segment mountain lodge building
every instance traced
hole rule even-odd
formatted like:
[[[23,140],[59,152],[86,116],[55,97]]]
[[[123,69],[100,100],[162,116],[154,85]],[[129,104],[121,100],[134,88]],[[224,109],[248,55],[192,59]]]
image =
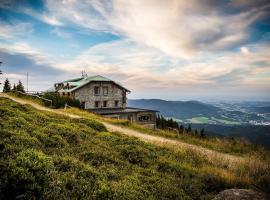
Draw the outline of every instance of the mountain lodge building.
[[[148,127],[155,128],[156,124],[156,112],[159,111],[137,108],[127,107],[127,94],[131,92],[120,84],[103,76],[98,75],[96,76],[83,76],[79,78],[72,79],[57,83],[50,89],[46,92],[57,92],[61,95],[76,99],[80,101],[83,108],[84,109],[106,117],[121,119],[126,119],[132,122],[135,122],[144,125]]]

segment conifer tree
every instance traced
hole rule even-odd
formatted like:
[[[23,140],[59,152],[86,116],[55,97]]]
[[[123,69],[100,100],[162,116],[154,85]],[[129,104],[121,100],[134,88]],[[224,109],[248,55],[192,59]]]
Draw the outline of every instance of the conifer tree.
[[[203,132],[205,132],[203,127],[200,132],[200,136],[203,137],[205,137],[205,133]]]
[[[24,87],[21,81],[19,80],[17,87],[16,85],[16,90],[21,92],[25,93]]]
[[[14,82],[12,90],[10,91],[15,92],[17,90],[16,87],[15,83]]]
[[[9,81],[8,78],[7,78],[4,83],[3,90],[4,93],[10,92],[11,90],[11,86]]]
[[[181,124],[179,128],[179,133],[184,133],[184,126]]]
[[[188,134],[189,133],[192,131],[191,126],[189,123],[187,130]]]

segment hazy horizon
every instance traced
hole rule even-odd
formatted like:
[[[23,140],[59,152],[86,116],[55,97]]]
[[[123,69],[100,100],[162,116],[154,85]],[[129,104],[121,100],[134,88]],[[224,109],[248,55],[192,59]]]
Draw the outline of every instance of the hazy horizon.
[[[3,63],[0,68],[4,73],[1,77],[1,82],[8,77],[12,85],[21,79],[26,86],[26,73],[29,72],[29,91],[39,91],[48,89],[56,82],[80,76],[83,70],[90,76],[100,74],[121,83],[132,92],[127,97],[133,99],[193,100],[206,101],[270,101],[270,2],[266,0],[238,0],[232,1],[194,0],[188,1],[175,0],[169,1],[161,0],[137,1],[121,0],[59,1],[49,0],[25,1],[2,0],[0,4],[0,59]]]

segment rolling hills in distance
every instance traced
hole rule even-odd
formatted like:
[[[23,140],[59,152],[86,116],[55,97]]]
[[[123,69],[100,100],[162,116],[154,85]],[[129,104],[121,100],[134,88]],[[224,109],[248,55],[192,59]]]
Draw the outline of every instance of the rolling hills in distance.
[[[250,101],[242,102],[222,102],[206,103],[198,101],[169,101],[158,99],[130,99],[128,102],[128,106],[133,107],[138,107],[157,110],[160,112],[159,114],[167,118],[172,118],[176,121],[184,125],[191,124],[193,129],[200,129],[204,128],[207,135],[213,135],[235,137],[242,137],[246,138],[252,142],[270,148],[270,102],[248,102]]]

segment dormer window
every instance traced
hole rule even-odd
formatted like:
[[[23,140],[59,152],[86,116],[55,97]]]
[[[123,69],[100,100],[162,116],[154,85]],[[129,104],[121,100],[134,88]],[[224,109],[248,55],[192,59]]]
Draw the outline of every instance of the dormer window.
[[[99,101],[95,101],[95,108],[99,108],[100,106],[99,107],[100,103]]]

